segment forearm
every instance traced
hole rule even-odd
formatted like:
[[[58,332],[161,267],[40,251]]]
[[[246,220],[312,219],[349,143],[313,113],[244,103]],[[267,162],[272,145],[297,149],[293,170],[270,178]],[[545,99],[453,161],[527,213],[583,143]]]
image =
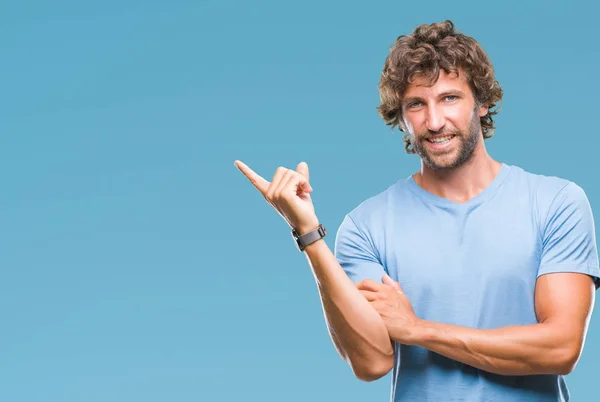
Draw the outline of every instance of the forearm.
[[[316,280],[324,312],[325,319],[333,342],[338,352],[351,366],[355,374],[363,380],[373,380],[387,373],[393,364],[394,350],[386,327],[380,316],[360,293],[354,284],[341,267],[324,240],[320,240],[306,247],[305,252]]]
[[[433,351],[450,358],[489,372],[504,375],[566,374],[571,371],[578,357],[582,340],[574,338],[572,329],[550,322],[521,326],[512,326],[494,329],[475,329],[420,320],[410,343]]]

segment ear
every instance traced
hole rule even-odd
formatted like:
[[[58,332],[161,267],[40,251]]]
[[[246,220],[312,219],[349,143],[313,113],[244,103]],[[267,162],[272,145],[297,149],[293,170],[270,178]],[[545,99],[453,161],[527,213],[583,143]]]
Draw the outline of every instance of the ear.
[[[400,114],[399,118],[398,116],[398,126],[397,124],[399,131],[400,131],[404,133],[408,133],[408,128],[406,122],[405,122],[403,114]]]
[[[482,117],[488,114],[489,110],[489,109],[488,105],[482,105],[479,109],[478,113],[479,117]]]

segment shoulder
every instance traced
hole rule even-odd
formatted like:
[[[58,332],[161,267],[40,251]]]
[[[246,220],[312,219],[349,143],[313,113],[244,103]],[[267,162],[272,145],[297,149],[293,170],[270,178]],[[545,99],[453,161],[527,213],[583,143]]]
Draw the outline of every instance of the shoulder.
[[[538,193],[542,196],[546,196],[549,194],[556,194],[564,187],[568,185],[571,181],[565,178],[556,176],[548,175],[530,171],[516,165],[510,165],[513,178],[514,181],[527,187],[536,193]]]
[[[350,219],[357,225],[363,227],[368,227],[384,221],[388,218],[391,213],[395,213],[394,207],[402,204],[404,200],[414,195],[408,188],[408,178],[403,178],[397,180],[382,191],[367,198],[347,212],[346,217]]]
[[[533,201],[538,217],[541,222],[548,220],[551,215],[565,206],[569,206],[579,208],[588,208],[589,206],[586,194],[582,187],[572,180],[564,177],[539,173],[528,171],[518,166],[512,166],[514,181],[522,185],[521,191],[528,192],[530,197]]]

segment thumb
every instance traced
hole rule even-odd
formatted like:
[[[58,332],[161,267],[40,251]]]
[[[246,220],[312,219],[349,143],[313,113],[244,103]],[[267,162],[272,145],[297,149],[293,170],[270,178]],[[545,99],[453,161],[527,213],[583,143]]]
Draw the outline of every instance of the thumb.
[[[301,174],[305,176],[307,180],[310,180],[309,173],[309,169],[307,163],[303,161],[303,162],[298,163],[296,171]]]
[[[310,179],[309,174],[309,170],[308,166],[306,162],[300,162],[297,166],[296,172],[301,174],[306,178],[307,182],[304,186],[304,190],[309,193],[313,191],[313,190],[309,182]]]
[[[386,284],[392,287],[396,290],[398,291],[402,291],[402,289],[398,282],[394,281],[387,273],[385,273],[382,278],[384,284]]]

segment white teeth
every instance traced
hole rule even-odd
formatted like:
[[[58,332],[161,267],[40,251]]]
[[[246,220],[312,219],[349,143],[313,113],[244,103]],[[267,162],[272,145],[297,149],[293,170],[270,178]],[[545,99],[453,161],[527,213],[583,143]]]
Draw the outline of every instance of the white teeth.
[[[429,140],[430,142],[437,143],[443,143],[448,141],[453,137],[451,136],[444,136],[446,137],[430,138]]]

